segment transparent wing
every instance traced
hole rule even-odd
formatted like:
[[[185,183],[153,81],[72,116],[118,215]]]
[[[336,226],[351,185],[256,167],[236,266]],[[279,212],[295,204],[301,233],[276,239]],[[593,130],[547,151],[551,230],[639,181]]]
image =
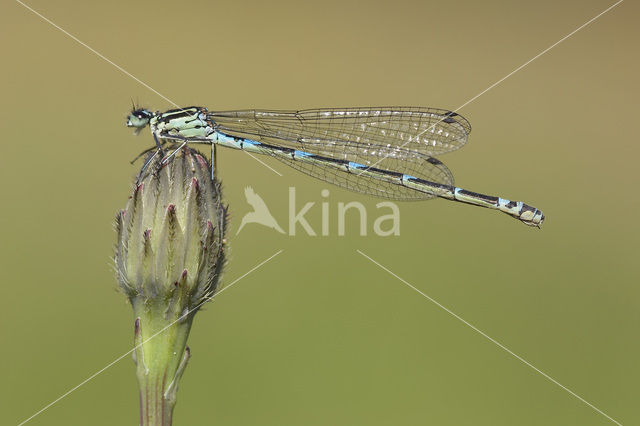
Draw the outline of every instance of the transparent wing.
[[[299,150],[341,161],[350,161],[389,171],[407,174],[442,184],[453,185],[453,177],[447,166],[431,156],[457,150],[466,143],[471,127],[467,120],[455,113],[441,109],[413,107],[371,107],[367,108],[339,108],[292,111],[251,110],[211,112],[209,116],[218,131],[231,136],[250,139],[274,146]],[[293,160],[279,155],[273,156],[295,169],[319,179],[359,193],[397,200],[425,200],[434,196],[399,185],[399,179],[383,179],[346,171],[336,163]]]
[[[425,156],[434,156],[458,149],[466,143],[471,127],[467,120],[455,113],[443,109],[412,107],[369,107],[367,108],[339,108],[292,111],[249,110],[239,111],[213,112],[208,114],[222,133],[337,158],[368,164],[367,162],[386,157],[401,157],[415,153]]]
[[[432,157],[427,157],[423,159],[414,158],[411,162],[405,164],[402,172],[383,174],[379,174],[375,177],[356,171],[346,171],[339,162],[332,163],[327,161],[316,161],[312,159],[303,161],[293,160],[290,156],[272,155],[276,158],[291,167],[318,179],[358,193],[389,199],[403,201],[415,201],[433,199],[436,195],[423,192],[401,185],[401,174],[406,174],[434,182],[454,186],[454,180],[450,170],[440,161]]]

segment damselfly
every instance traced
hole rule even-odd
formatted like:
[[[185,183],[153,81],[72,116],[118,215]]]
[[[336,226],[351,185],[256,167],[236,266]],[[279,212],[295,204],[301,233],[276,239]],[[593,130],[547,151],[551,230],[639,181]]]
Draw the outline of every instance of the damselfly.
[[[454,186],[453,176],[447,167],[433,156],[459,149],[466,143],[471,129],[469,122],[457,113],[442,109],[413,107],[384,107],[313,109],[297,111],[255,110],[221,111],[210,111],[206,108],[195,106],[171,110],[161,113],[135,107],[128,117],[127,126],[136,128],[136,134],[149,125],[157,146],[156,155],[163,155],[163,145],[168,142],[181,145],[165,158],[165,163],[187,143],[203,143],[211,145],[213,174],[215,164],[215,147],[219,145],[253,153],[269,155],[300,171],[319,179],[355,192],[396,200],[424,200],[437,197],[501,211],[531,226],[539,226],[545,220],[541,210],[521,202],[472,192]]]

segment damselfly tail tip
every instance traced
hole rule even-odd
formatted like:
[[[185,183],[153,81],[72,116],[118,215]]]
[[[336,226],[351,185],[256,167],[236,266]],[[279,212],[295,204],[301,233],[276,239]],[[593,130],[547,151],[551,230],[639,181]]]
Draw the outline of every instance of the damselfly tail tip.
[[[521,216],[517,218],[524,223],[529,226],[540,228],[545,219],[545,217],[541,210],[535,209],[529,217]]]

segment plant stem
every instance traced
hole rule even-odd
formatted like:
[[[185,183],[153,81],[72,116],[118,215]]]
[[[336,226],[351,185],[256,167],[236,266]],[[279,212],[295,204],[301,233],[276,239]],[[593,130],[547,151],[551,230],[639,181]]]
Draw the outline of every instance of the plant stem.
[[[175,406],[178,383],[183,373],[191,353],[186,345],[192,322],[193,315],[189,315],[183,319],[176,321],[179,315],[160,315],[163,311],[155,307],[150,308],[141,301],[133,305],[135,318],[135,347],[134,357],[140,393],[140,426],[171,426],[173,410]]]

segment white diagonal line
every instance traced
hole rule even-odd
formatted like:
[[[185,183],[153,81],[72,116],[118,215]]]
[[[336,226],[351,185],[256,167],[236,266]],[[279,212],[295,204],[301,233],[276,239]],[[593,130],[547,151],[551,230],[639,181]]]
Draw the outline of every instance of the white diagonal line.
[[[262,165],[266,167],[278,175],[282,177],[283,175],[276,170],[271,167],[247,151],[242,151],[244,152],[255,160],[262,164]]]
[[[539,53],[500,79],[450,112],[457,112],[466,106],[516,73],[561,43],[581,30],[624,1],[625,0],[620,0],[615,3],[592,18]],[[435,129],[436,125],[443,121],[442,118],[415,136],[419,138],[419,137],[426,132]],[[387,158],[391,154],[385,154],[383,157],[371,165],[366,167],[372,168],[374,167]],[[406,142],[396,148],[402,148],[411,142],[409,138]],[[357,174],[359,175],[365,172],[367,169],[363,169]]]
[[[210,298],[202,302],[184,314],[179,318],[149,337],[138,345],[134,346],[131,350],[123,354],[69,390],[48,404],[28,418],[19,423],[18,426],[22,426],[64,398],[78,389],[130,354],[135,351],[135,349],[141,346],[157,336],[174,324],[191,313],[196,310],[203,304],[211,300],[226,290],[230,288],[239,281],[277,256],[283,252],[282,249],[277,252],[251,269],[247,272],[236,279],[227,286],[221,289]]]
[[[113,66],[117,69],[143,86],[171,104],[176,108],[182,108],[182,107],[131,73],[105,56],[58,25],[20,0],[15,1],[69,37],[99,57]],[[262,161],[253,156],[250,156],[272,171],[282,177],[282,175],[274,169]]]
[[[120,66],[88,45],[38,12],[20,0],[15,0],[18,3],[66,35],[102,59],[110,64],[123,73],[159,96],[177,108],[181,108],[176,103],[159,92]]]
[[[455,109],[453,112],[456,112],[464,107],[493,88],[537,59],[561,43],[599,18],[624,1],[625,0],[619,0],[619,1],[610,6],[577,28],[530,59],[479,93]]]
[[[623,425],[589,402],[547,374],[542,371],[526,360],[512,351],[508,348],[449,309],[408,282],[388,269],[384,266],[364,253],[360,250],[355,250],[360,254],[379,267],[434,304],[473,330],[493,343],[506,352],[532,369],[576,398],[597,412],[616,424],[621,426]]]

